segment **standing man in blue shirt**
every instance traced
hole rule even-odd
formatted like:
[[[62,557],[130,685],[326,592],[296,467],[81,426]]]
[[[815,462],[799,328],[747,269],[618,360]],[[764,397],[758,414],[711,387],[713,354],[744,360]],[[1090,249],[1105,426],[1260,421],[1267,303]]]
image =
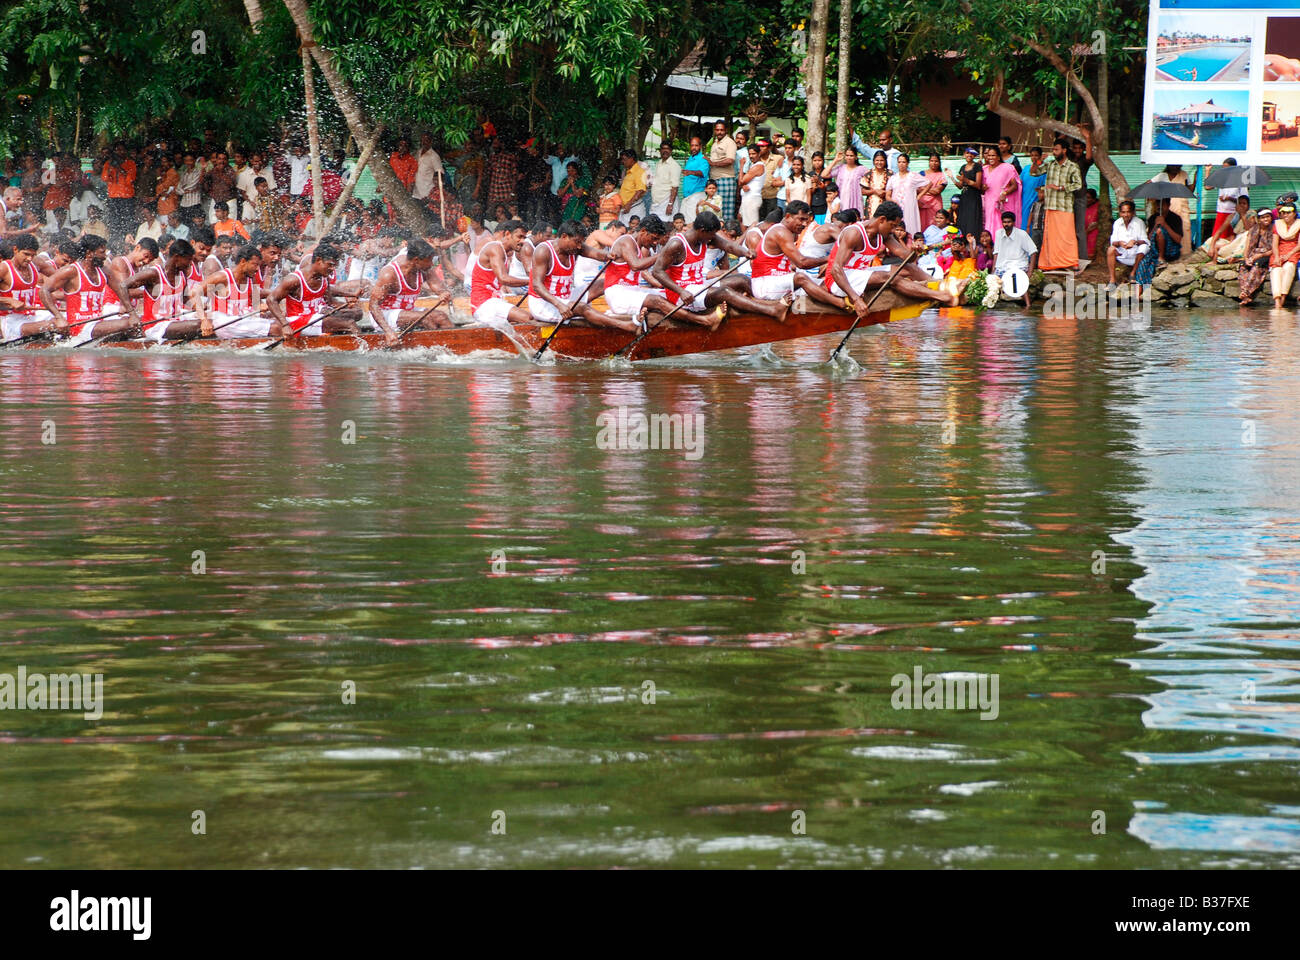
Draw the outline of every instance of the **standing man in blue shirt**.
[[[702,153],[702,139],[698,136],[691,136],[690,141],[690,153],[683,167],[679,208],[688,225],[693,223],[698,205],[704,196],[705,185],[710,176],[710,164],[708,158]]]

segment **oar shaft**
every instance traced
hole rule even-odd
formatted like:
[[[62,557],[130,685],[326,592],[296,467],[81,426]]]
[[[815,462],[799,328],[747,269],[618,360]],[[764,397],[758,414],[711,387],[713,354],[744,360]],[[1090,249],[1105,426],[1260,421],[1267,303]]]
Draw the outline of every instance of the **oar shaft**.
[[[408,333],[443,304],[449,300],[451,295],[446,293],[431,307],[401,330],[397,333],[397,339],[399,343],[404,337]]]
[[[538,361],[548,348],[562,326],[566,324],[572,313],[561,317],[541,346],[535,353],[533,358],[534,362]],[[592,279],[578,296],[571,302],[570,306],[579,303],[604,272],[610,261],[606,260]]]
[[[917,251],[911,250],[907,256],[892,272],[885,282],[873,295],[866,305],[869,310],[876,300],[893,281],[901,271],[912,259]],[[858,315],[840,342],[830,356],[829,360],[834,360],[843,349],[862,319],[862,315]]]

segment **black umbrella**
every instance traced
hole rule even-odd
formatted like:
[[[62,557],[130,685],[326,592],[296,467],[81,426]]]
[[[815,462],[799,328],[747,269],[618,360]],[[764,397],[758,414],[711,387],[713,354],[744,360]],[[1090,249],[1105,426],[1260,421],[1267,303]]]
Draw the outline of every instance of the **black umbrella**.
[[[1194,198],[1196,194],[1183,184],[1165,181],[1150,180],[1133,189],[1129,194],[1130,199]]]
[[[1250,165],[1242,166],[1229,166],[1216,168],[1205,179],[1205,186],[1218,188],[1227,187],[1236,188],[1267,184],[1271,182],[1271,178],[1262,167]]]

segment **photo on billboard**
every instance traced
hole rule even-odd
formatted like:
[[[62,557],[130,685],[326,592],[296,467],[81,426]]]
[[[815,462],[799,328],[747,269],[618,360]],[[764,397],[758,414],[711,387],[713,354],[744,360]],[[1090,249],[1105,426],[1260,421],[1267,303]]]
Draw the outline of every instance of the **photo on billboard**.
[[[1155,60],[1156,64],[1155,77],[1156,81],[1191,82],[1244,82],[1248,80],[1253,38],[1250,31],[1253,20],[1212,14],[1175,14],[1162,11],[1158,19]]]
[[[1261,130],[1261,147],[1263,152],[1300,154],[1300,85],[1293,89],[1282,87],[1265,89]]]
[[[1294,17],[1268,17],[1265,33],[1263,79],[1267,82],[1300,82],[1300,16]]]
[[[1249,124],[1249,91],[1240,89],[1224,88],[1179,87],[1174,89],[1159,89],[1154,92],[1152,115],[1150,119],[1150,148],[1157,151],[1173,150],[1242,151],[1246,150]]]

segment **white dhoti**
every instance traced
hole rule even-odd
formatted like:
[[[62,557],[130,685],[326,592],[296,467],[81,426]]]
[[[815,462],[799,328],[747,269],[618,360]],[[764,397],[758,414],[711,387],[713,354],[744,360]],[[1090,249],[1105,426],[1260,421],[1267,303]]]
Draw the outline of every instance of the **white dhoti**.
[[[42,310],[29,313],[7,313],[0,316],[0,340],[6,341],[18,339],[23,335],[21,331],[24,325],[35,323],[42,323],[53,318],[51,313]]]
[[[214,311],[211,316],[216,338],[223,339],[264,338],[269,336],[270,332],[271,319],[256,315],[246,317],[239,314],[232,315]]]
[[[646,298],[655,292],[654,288],[646,286],[623,284],[617,284],[605,289],[604,294],[605,299],[611,313],[636,317],[639,312]]]
[[[869,281],[873,274],[883,271],[887,274],[892,269],[888,265],[863,269],[848,269],[844,271],[855,293],[860,294],[865,290]],[[842,290],[838,284],[832,280],[830,289],[832,294],[839,296],[849,296],[847,292]]]
[[[788,294],[793,293],[794,287],[794,273],[784,273],[751,277],[751,286],[754,296],[759,299],[770,300],[778,300]]]

